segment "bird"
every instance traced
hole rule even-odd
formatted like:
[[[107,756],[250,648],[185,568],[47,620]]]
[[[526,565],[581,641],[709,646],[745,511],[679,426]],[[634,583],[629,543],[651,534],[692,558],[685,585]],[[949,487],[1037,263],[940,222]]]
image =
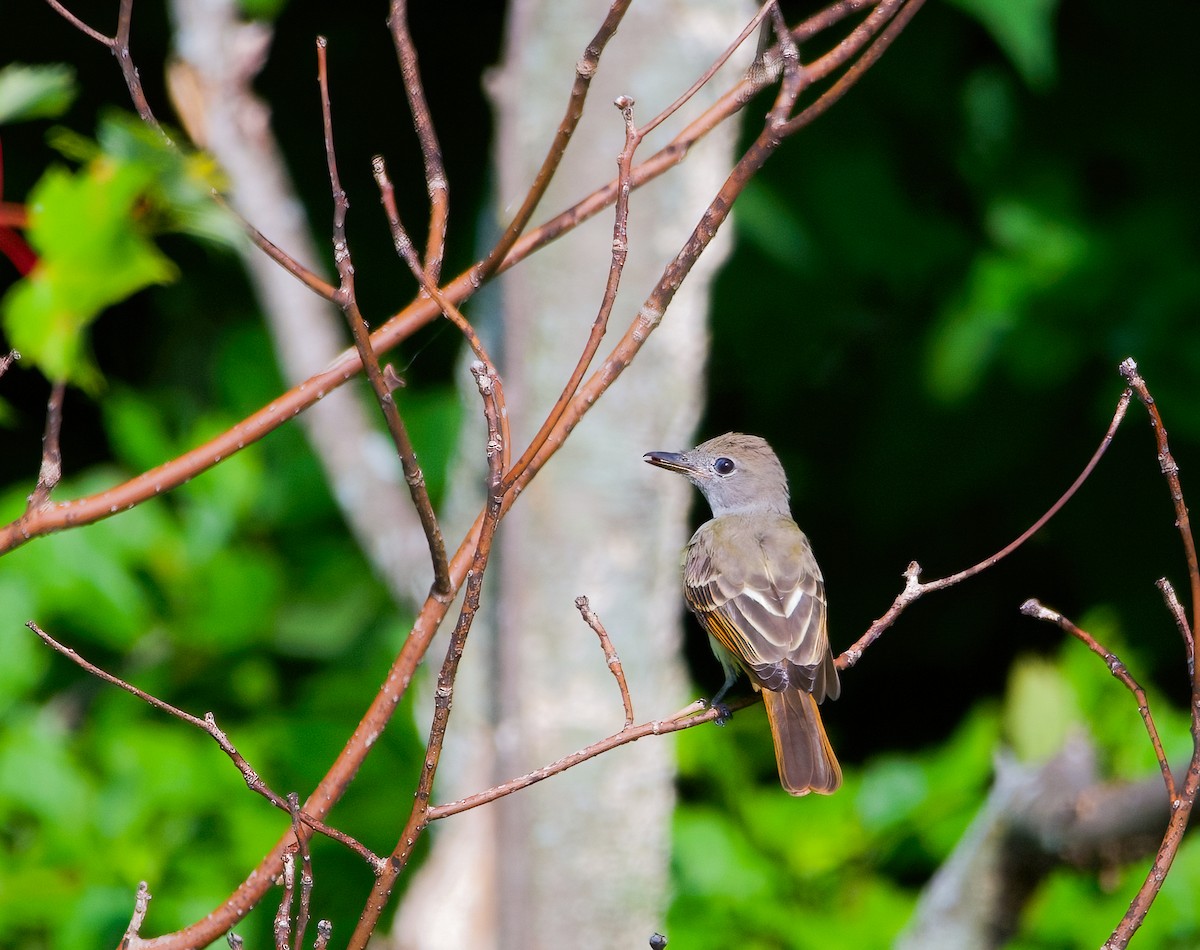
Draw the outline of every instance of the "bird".
[[[650,451],[642,457],[651,465],[683,475],[703,493],[714,517],[700,526],[687,544],[683,557],[684,600],[709,636],[710,643],[725,672],[725,683],[709,703],[717,706],[740,673],[746,673],[754,689],[761,692],[771,728],[781,784],[790,795],[831,794],[841,786],[842,773],[821,719],[817,703],[840,696],[840,682],[827,635],[824,579],[808,539],[791,516],[786,475],[777,455],[762,437],[734,432],[716,437],[684,452]]]

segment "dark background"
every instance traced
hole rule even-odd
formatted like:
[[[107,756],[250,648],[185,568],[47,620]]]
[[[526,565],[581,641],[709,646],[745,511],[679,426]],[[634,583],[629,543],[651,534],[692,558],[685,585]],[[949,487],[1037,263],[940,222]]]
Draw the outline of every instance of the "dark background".
[[[957,571],[999,550],[1037,518],[1074,479],[1104,435],[1123,386],[1116,364],[1134,356],[1160,405],[1187,493],[1200,448],[1200,365],[1195,38],[1200,22],[1195,4],[1141,7],[1110,0],[1063,2],[1053,23],[1053,70],[1022,74],[983,26],[954,4],[930,1],[867,78],[827,115],[777,152],[738,210],[736,252],[717,283],[705,437],[733,429],[762,433],[777,448],[791,477],[794,512],[813,542],[826,576],[833,647],[844,650],[893,602],[909,560],[918,559],[928,579]],[[890,750],[914,750],[946,738],[980,698],[1000,696],[1018,653],[1056,653],[1063,634],[1019,615],[1020,602],[1035,596],[1075,617],[1102,606],[1115,618],[1122,657],[1178,704],[1187,705],[1179,638],[1153,583],[1162,575],[1187,588],[1174,515],[1144,412],[1135,404],[1102,466],[1046,530],[996,569],[912,607],[844,679],[843,697],[826,719],[841,758],[852,765]],[[351,196],[360,297],[370,312],[399,308],[408,293],[378,213],[368,159],[386,154],[405,221],[422,220],[420,168],[381,5],[291,0],[279,15],[271,59],[259,82],[313,222],[330,220],[312,40],[327,34],[340,169]],[[142,294],[103,317],[93,332],[98,361],[113,387],[156,393],[180,432],[214,401],[233,414],[251,411],[272,395],[277,382],[224,380],[213,339],[263,341],[235,260],[181,238],[163,244],[192,280]],[[473,228],[461,226],[487,201],[490,119],[480,78],[498,56],[504,5],[484,2],[463,18],[455,5],[413,4],[413,28],[446,159],[455,216],[445,273],[460,272],[475,254]],[[108,52],[75,32],[39,2],[8,9],[0,62],[68,61],[84,79],[79,100],[60,124],[88,133],[99,109],[128,99]],[[0,390],[13,409],[0,458],[0,484],[32,485],[47,388],[34,372],[9,371]],[[44,121],[3,129],[4,199],[19,202],[51,160]],[[310,486],[302,518],[286,505],[260,525],[259,544],[295,553],[314,532],[341,532],[328,498]],[[72,392],[63,443],[70,475],[113,457],[103,418],[93,401]],[[427,329],[403,346],[410,387],[448,392],[457,335]],[[153,106],[168,117],[160,79],[167,24],[155,4],[138,4],[133,47]],[[326,669],[311,657],[276,658],[296,709]],[[372,619],[364,620],[362,665],[387,655],[381,594]],[[697,636],[692,665],[702,688],[715,688],[721,675]],[[286,453],[293,437],[280,435],[265,451]],[[204,686],[194,682],[194,708],[207,708]],[[16,276],[0,261],[0,289]]]

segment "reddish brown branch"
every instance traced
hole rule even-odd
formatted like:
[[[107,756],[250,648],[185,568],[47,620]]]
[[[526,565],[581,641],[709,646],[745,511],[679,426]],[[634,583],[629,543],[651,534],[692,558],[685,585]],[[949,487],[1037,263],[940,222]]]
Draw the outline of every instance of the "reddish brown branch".
[[[42,630],[33,620],[25,624],[50,647],[95,677],[128,692],[152,707],[168,714],[208,734],[231,760],[241,773],[248,787],[284,812],[290,812],[288,801],[275,793],[261,778],[218,726],[212,712],[206,713],[203,719],[190,714],[114,675],[92,663]],[[301,812],[300,817],[310,828],[344,845],[362,857],[373,870],[378,868],[381,860],[354,838],[325,824],[311,815]]]
[[[399,216],[394,194],[394,188],[386,169],[386,163],[381,155],[373,158],[373,172],[393,237],[393,244],[398,254],[405,262],[421,287],[422,292],[436,303],[448,320],[454,324],[464,336],[472,350],[493,381],[492,390],[499,411],[501,439],[503,450],[502,466],[506,471],[509,463],[510,444],[508,414],[500,375],[474,328],[452,301],[445,296],[420,265],[413,243]]]
[[[401,69],[403,83],[409,103],[424,162],[426,183],[430,202],[430,212],[424,266],[424,275],[427,282],[434,285],[439,283],[444,254],[449,210],[449,188],[438,138],[427,103],[419,68],[417,53],[408,27],[407,0],[392,0],[388,22]]]
[[[851,667],[861,658],[863,651],[894,623],[908,606],[926,594],[955,585],[988,569],[1019,548],[1035,534],[1069,501],[1091,474],[1111,444],[1117,429],[1124,418],[1131,399],[1131,392],[1127,389],[1122,393],[1111,421],[1103,439],[1082,471],[1059,499],[1022,534],[996,553],[970,567],[949,576],[924,583],[919,582],[921,568],[916,561],[910,562],[905,572],[905,586],[886,613],[879,617],[857,641],[837,658],[836,663],[841,670]]]
[[[863,23],[825,57],[805,69],[815,74],[828,75],[852,58],[857,57],[844,74],[814,102],[788,123],[787,134],[792,134],[813,121],[844,96],[879,59],[923,4],[924,0],[883,0]],[[868,40],[872,42],[865,52],[859,55]]]
[[[130,46],[133,0],[121,0],[118,15],[117,32],[111,37],[101,33],[88,25],[72,13],[58,0],[47,0],[48,4],[74,27],[93,39],[109,48],[117,60],[133,103],[142,121],[166,137],[150,107],[141,83],[139,72],[131,57]]]
[[[429,823],[429,803],[449,720],[458,668],[472,624],[479,608],[482,583],[490,556],[495,531],[502,516],[503,494],[501,488],[503,451],[501,443],[500,411],[495,394],[495,380],[482,362],[475,362],[471,368],[483,401],[487,430],[486,456],[488,461],[487,500],[480,536],[475,548],[458,619],[452,634],[436,685],[434,713],[426,749],[424,765],[415,795],[415,802],[404,830],[390,857],[378,874],[370,896],[348,945],[351,950],[363,950],[388,903],[397,879],[411,858],[415,844]]]
[[[296,843],[296,847],[301,859],[301,885],[299,909],[297,913],[295,931],[295,946],[302,949],[310,913],[310,901],[313,884],[312,860],[308,842],[308,836],[301,827],[303,816],[300,806],[298,794],[294,792],[289,792],[286,799],[292,822],[293,833]]]
[[[1169,447],[1167,432],[1160,416],[1156,402],[1150,394],[1134,360],[1129,357],[1119,365],[1119,370],[1132,390],[1137,394],[1148,414],[1155,437],[1160,468],[1167,480],[1176,514],[1176,524],[1184,550],[1192,596],[1192,630],[1200,629],[1200,566],[1187,508],[1184,502],[1178,467]]]
[[[327,67],[326,38],[317,37],[318,72],[327,163],[334,203],[333,232],[332,237],[335,263],[339,272],[340,284],[334,299],[346,316],[362,366],[375,393],[397,452],[411,496],[428,543],[434,574],[433,591],[439,595],[448,596],[451,589],[445,543],[412,442],[394,399],[393,390],[383,373],[355,294],[354,271],[345,225],[349,202],[338,173],[334,144]]]
[[[293,388],[209,442],[111,489],[26,515],[0,529],[0,554],[33,538],[68,527],[95,522],[172,489],[261,438],[312,405],[363,369],[356,349],[342,353],[329,368]],[[664,147],[632,169],[631,186],[635,189],[658,177],[683,160],[693,145],[744,106],[761,86],[743,79]],[[617,199],[618,183],[614,180],[516,240],[495,270],[504,271],[603,210]],[[386,351],[440,315],[443,309],[431,299],[417,298],[370,335],[376,352]],[[815,14],[791,31],[796,42],[806,40],[862,9],[875,5],[877,0],[848,0]],[[440,289],[444,299],[458,305],[473,295],[487,275],[481,261]],[[805,67],[804,74],[811,83],[824,77],[831,65],[818,62]],[[613,352],[614,368],[620,366],[630,347],[626,340]],[[586,398],[605,382],[597,375],[582,394]],[[567,431],[577,423],[577,417],[564,425]],[[553,440],[543,458],[556,450]]]
[[[632,726],[635,718],[632,701],[621,662],[608,634],[599,618],[592,609],[586,596],[581,596],[575,599],[575,604],[584,620],[598,636],[608,666],[617,682],[621,694],[625,715],[625,728]]]
[[[618,157],[618,183],[609,269],[600,305],[584,348],[559,396],[537,432],[512,469],[506,475],[503,489],[507,492],[526,471],[560,421],[602,342],[616,298],[628,253],[628,222],[629,200],[632,189],[631,169],[634,153],[644,134],[633,122],[634,100],[622,95],[613,102],[621,111],[625,127],[625,143]]]
[[[611,735],[543,767],[466,798],[430,807],[426,813],[429,821],[445,818],[489,803],[535,784],[616,748],[649,736],[665,735],[717,720],[727,713],[741,709],[761,701],[756,695],[742,698],[721,708],[703,708],[701,704],[692,704],[670,718],[650,721],[636,726],[630,725]]]
[[[1174,801],[1177,796],[1175,780],[1150,709],[1145,691],[1131,674],[1119,657],[1100,644],[1091,634],[1079,627],[1061,613],[1046,607],[1035,599],[1029,599],[1022,604],[1020,610],[1025,615],[1054,624],[1077,639],[1106,663],[1111,674],[1129,690],[1135,700],[1157,758],[1169,798]]]
[[[558,169],[570,140],[582,116],[589,88],[604,49],[615,33],[632,0],[614,0],[600,27],[577,64],[576,75],[569,97],[566,113],[561,121],[546,155],[524,200],[500,239],[483,261],[472,268],[473,279],[477,286],[498,270],[524,230]]]
[[[212,196],[215,201],[238,220],[254,244],[270,258],[319,296],[328,301],[335,303],[338,289],[292,257],[271,241],[230,206],[222,195],[214,191]]]

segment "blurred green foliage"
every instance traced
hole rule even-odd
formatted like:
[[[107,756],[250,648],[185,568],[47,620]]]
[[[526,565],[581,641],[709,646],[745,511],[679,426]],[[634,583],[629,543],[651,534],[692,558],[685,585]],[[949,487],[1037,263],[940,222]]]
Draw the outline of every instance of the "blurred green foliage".
[[[1115,362],[1137,356],[1164,413],[1185,472],[1200,448],[1196,138],[1177,108],[1190,88],[1194,9],[1134,16],[1117,0],[1073,5],[1047,0],[929,3],[872,74],[827,116],[778,153],[737,205],[735,253],[717,289],[707,434],[738,428],[764,433],[785,457],[798,518],[813,539],[831,592],[831,638],[842,649],[888,606],[912,557],[937,576],[975,562],[1020,533],[1075,476],[1107,426],[1119,390]],[[83,674],[21,626],[31,618],[96,662],[197,715],[209,710],[275,790],[309,789],[348,734],[406,627],[347,537],[300,432],[287,427],[171,494],[111,520],[25,545],[0,565],[0,941],[27,948],[111,946],[129,918],[134,880],[151,879],[156,933],[207,914],[287,825],[245,786],[210,740]],[[675,820],[674,901],[664,928],[673,946],[700,948],[882,947],[903,927],[923,886],[984,802],[997,748],[1037,761],[1077,727],[1096,739],[1106,774],[1140,778],[1155,767],[1133,700],[1084,647],[1016,614],[1021,599],[1035,595],[1066,610],[1124,658],[1145,685],[1174,760],[1188,754],[1179,639],[1150,583],[1183,570],[1153,447],[1135,407],[1096,477],[1035,542],[987,576],[917,605],[864,656],[825,715],[847,774],[839,795],[795,801],[780,792],[761,711],[741,712],[724,730],[694,729],[680,735],[681,801]],[[64,498],[100,489],[195,446],[279,392],[268,341],[236,267],[210,240],[228,236],[205,197],[213,169],[98,107],[122,99],[108,55],[48,15],[23,33],[22,57],[75,62],[89,75],[64,125],[98,130],[96,142],[38,125],[5,134],[6,198],[30,200],[43,273],[9,291],[4,330],[52,377],[106,387],[98,407],[69,395]],[[292,94],[322,10],[300,0],[246,0],[247,11],[276,20],[279,36],[262,84],[316,222],[330,213],[312,101]],[[1027,912],[1016,948],[1097,945],[1122,914],[1144,871],[1138,864],[1102,878],[1056,871]],[[446,145],[459,216],[479,207],[487,111],[471,100],[490,51],[467,53],[485,30],[463,32],[444,81],[429,84]],[[440,494],[459,414],[447,380],[446,339],[415,340],[402,399],[433,490]],[[371,843],[376,821],[394,827],[397,789],[409,788],[419,740],[403,709],[334,821]],[[21,408],[0,460],[2,516],[19,514],[35,474],[44,392],[14,368],[3,382]],[[1195,947],[1200,855],[1188,841],[1144,927],[1139,946]],[[370,193],[368,156],[384,149],[376,97],[338,103],[343,168],[352,193]],[[320,843],[317,915],[354,906],[368,882],[359,860]],[[31,95],[0,72],[0,104],[34,102],[13,115],[58,115],[70,98],[65,69],[48,67]],[[397,293],[370,283],[395,265],[386,240],[355,250],[365,297]],[[379,39],[378,9],[342,7],[337,30]],[[394,57],[362,54],[376,88],[395,88]],[[153,59],[156,9],[139,9],[139,54]],[[248,945],[269,946],[270,906],[247,924]],[[701,638],[695,640],[697,678],[718,675]],[[44,151],[46,134],[77,167],[69,171]]]
[[[52,165],[28,195],[28,240],[39,257],[35,269],[0,298],[0,321],[10,345],[54,382],[70,382],[94,392],[99,384],[99,372],[89,354],[87,330],[104,310],[148,286],[175,280],[178,270],[152,240],[156,234],[178,230],[211,239],[236,240],[235,226],[210,199],[211,191],[218,180],[211,159],[176,148],[132,116],[109,113],[102,122],[97,143],[62,130],[54,137],[59,151],[86,164],[77,173]]]

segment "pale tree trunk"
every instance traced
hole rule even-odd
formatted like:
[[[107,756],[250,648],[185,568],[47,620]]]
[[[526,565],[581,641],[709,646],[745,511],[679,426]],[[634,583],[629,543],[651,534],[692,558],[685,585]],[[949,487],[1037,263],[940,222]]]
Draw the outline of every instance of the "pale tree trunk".
[[[586,594],[610,632],[624,664],[639,721],[671,714],[690,698],[680,653],[680,560],[690,496],[683,480],[662,478],[640,460],[644,451],[690,445],[703,403],[708,287],[728,244],[719,238],[704,254],[644,350],[514,507],[500,531],[483,596],[493,611],[477,619],[456,691],[452,741],[442,759],[440,799],[455,798],[543,765],[621,728],[621,699],[594,634],[580,621],[573,599]],[[406,896],[395,930],[395,946],[428,950],[456,948],[634,948],[664,926],[675,766],[673,742],[657,738],[626,747],[438,828],[433,853]],[[753,14],[752,4],[727,0],[683,0],[634,5],[603,57],[589,96],[587,111],[542,209],[555,212],[615,175],[624,127],[612,99],[623,94],[636,99],[635,121],[645,122],[676,98],[710,64]],[[504,377],[517,453],[550,409],[585,342],[599,304],[610,259],[612,216],[605,213],[500,279],[495,351]],[[609,6],[601,0],[515,0],[510,11],[503,63],[490,84],[497,114],[498,220],[507,219],[529,185],[564,109],[574,67]],[[612,320],[613,338],[622,332],[686,238],[733,163],[735,129],[727,127],[708,137],[680,168],[632,195],[628,261]],[[646,156],[679,128],[677,123],[644,144]],[[471,433],[463,450],[477,457],[480,438]],[[686,111],[692,117],[712,98],[702,94]],[[752,49],[727,69],[745,70]]]

